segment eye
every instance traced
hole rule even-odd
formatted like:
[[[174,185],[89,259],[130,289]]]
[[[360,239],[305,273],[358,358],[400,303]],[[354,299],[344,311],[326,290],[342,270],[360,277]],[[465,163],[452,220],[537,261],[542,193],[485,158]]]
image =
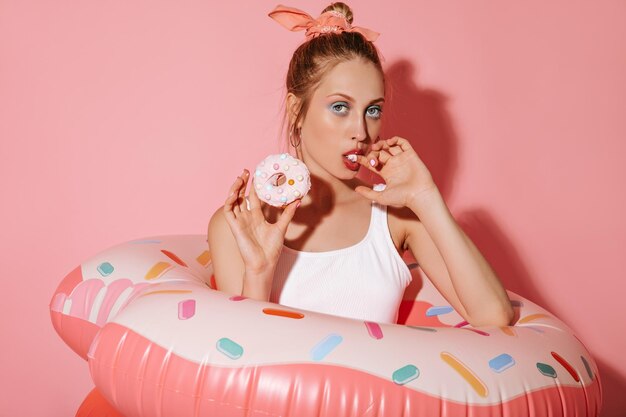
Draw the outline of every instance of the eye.
[[[368,107],[367,113],[375,119],[379,119],[382,115],[382,111],[384,110],[378,106],[374,106],[369,108]],[[374,112],[371,112],[371,110],[374,110]]]
[[[341,102],[337,102],[339,103],[333,103],[335,104],[331,105],[331,109],[336,113],[340,114],[344,114],[347,112],[345,111],[340,111],[341,108],[344,107],[347,109],[348,107],[345,103]]]

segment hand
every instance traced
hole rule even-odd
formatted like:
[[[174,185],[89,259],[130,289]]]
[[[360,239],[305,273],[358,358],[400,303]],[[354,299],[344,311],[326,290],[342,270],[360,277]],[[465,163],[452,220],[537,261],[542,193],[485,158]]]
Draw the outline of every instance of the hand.
[[[355,190],[367,198],[381,204],[396,207],[408,206],[418,197],[428,193],[438,191],[429,171],[407,140],[397,136],[388,139],[379,141],[373,144],[369,153],[365,156],[358,155],[357,161],[362,165],[381,176],[385,180],[386,186],[383,191],[376,191],[366,186],[357,186]],[[374,165],[369,164],[374,159]]]
[[[272,224],[267,222],[261,209],[261,202],[253,188],[254,183],[253,179],[249,196],[250,208],[248,209],[245,197],[246,186],[250,173],[245,168],[242,175],[237,177],[230,190],[231,194],[226,200],[223,208],[226,219],[238,245],[246,270],[253,272],[262,272],[274,267],[277,262],[281,252],[287,227],[293,216],[300,201],[298,199],[289,204],[280,215],[276,223]]]

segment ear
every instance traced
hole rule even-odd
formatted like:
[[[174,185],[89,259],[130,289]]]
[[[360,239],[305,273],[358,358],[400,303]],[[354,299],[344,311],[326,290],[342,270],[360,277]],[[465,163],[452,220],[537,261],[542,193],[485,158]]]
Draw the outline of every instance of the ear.
[[[287,96],[287,105],[289,120],[290,125],[293,124],[297,116],[297,114],[300,108],[301,100],[293,93],[289,92]]]

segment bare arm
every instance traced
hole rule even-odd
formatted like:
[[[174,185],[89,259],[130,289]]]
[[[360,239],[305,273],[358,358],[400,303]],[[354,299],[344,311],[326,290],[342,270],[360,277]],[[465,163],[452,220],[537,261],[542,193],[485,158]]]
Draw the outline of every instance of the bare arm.
[[[245,193],[250,171],[245,169],[232,185],[224,205],[213,214],[208,226],[208,241],[213,260],[214,273],[218,289],[227,293],[242,295],[252,298],[267,301],[270,296],[274,271],[281,252],[285,233],[299,203],[298,199],[285,207],[277,222],[272,224],[266,221],[261,206],[261,202],[254,191],[250,193],[248,202]]]
[[[411,222],[407,234],[407,242],[411,251],[427,276],[459,313],[471,324],[475,326],[493,325],[500,326],[510,325],[514,314],[508,295],[496,274],[477,248],[456,222],[436,188],[432,193],[420,196],[420,199],[412,202],[408,207],[421,218],[419,222]]]
[[[361,164],[385,178],[386,188],[378,192],[360,185],[354,190],[377,202],[395,207],[408,207],[411,220],[405,222],[405,242],[428,277],[451,305],[473,326],[495,325],[500,326],[509,325],[515,316],[507,293],[496,274],[480,252],[455,221],[433,180],[429,170],[406,139],[395,136],[373,144],[367,157],[361,156],[357,158]]]
[[[271,282],[273,276],[274,268],[263,271],[247,271],[236,241],[225,218],[222,205],[211,217],[208,227],[208,241],[211,254],[216,284],[219,290],[229,294],[240,295],[261,300],[269,300],[271,285],[266,284]]]

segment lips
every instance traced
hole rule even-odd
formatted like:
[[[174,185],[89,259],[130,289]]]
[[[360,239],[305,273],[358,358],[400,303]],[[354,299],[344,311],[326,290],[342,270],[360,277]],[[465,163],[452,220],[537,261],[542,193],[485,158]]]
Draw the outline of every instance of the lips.
[[[353,149],[343,154],[343,161],[345,166],[352,171],[358,171],[360,167],[360,165],[357,161],[356,163],[356,156],[353,157],[355,161],[352,161],[349,157],[349,156],[354,155],[363,155],[363,151],[359,149]]]
[[[364,155],[363,150],[359,149],[353,149],[343,154],[343,156],[346,156],[350,154]]]

